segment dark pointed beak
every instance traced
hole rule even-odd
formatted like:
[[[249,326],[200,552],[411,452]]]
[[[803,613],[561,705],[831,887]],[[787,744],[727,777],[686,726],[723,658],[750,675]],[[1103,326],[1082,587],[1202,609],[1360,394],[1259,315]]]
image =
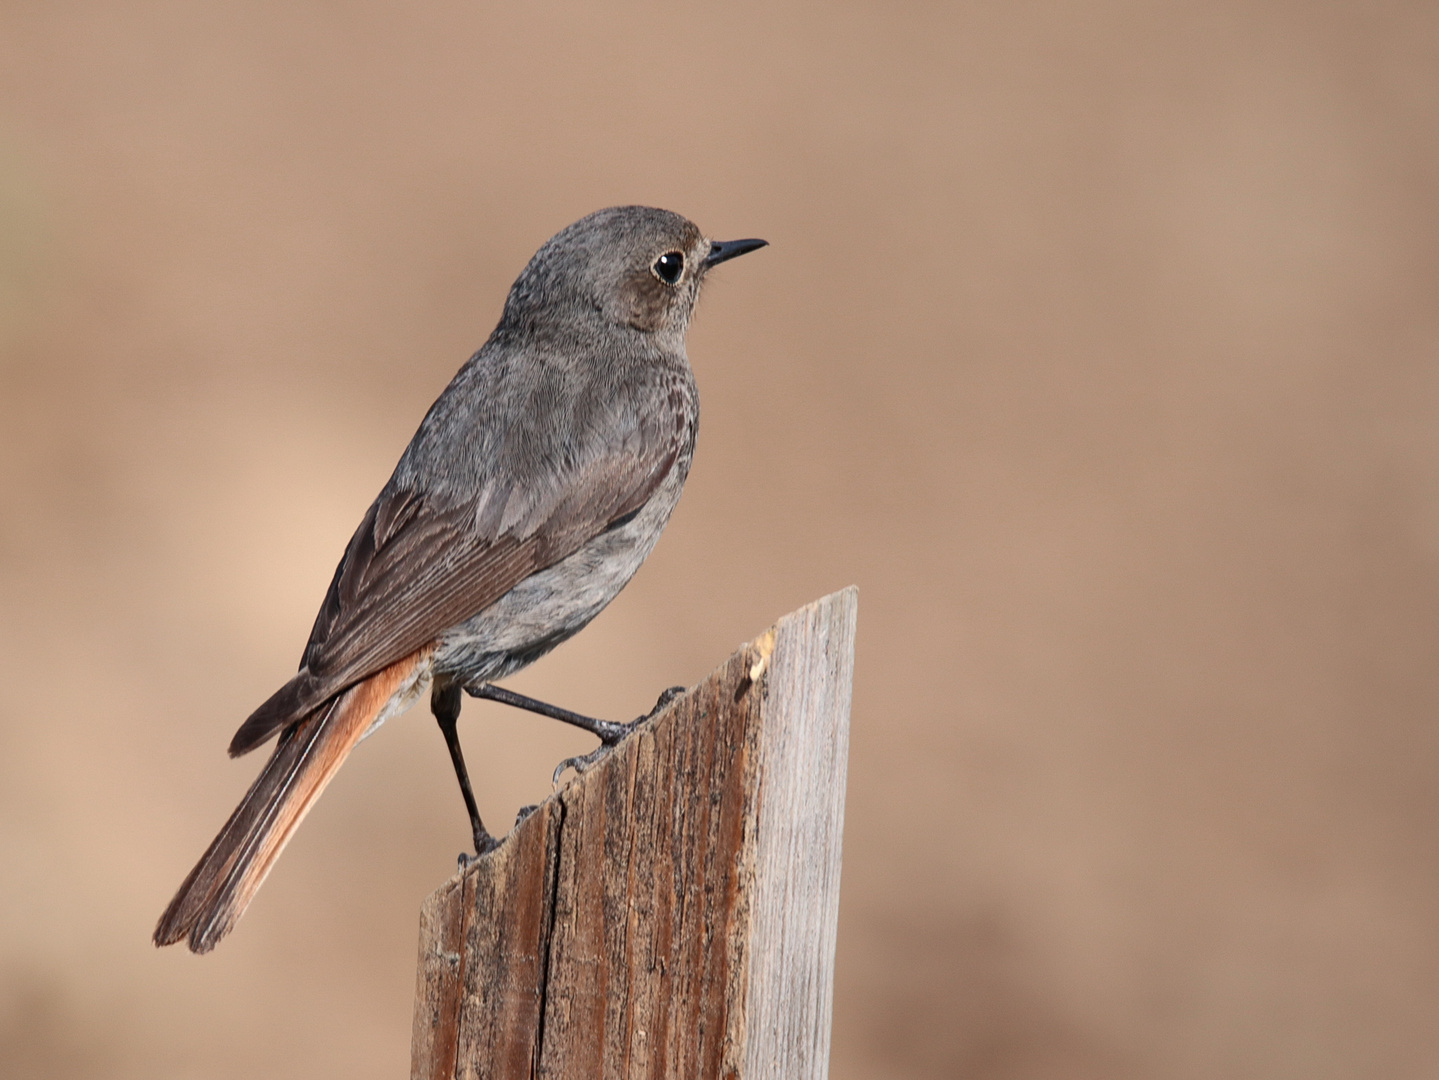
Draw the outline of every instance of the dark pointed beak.
[[[728,241],[712,241],[710,251],[704,262],[704,267],[708,269],[720,263],[766,246],[768,242],[761,239],[743,239]]]

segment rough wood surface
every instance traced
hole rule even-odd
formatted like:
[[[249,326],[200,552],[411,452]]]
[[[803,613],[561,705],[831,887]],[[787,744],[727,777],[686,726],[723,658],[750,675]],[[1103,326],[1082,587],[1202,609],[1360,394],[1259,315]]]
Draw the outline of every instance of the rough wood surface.
[[[857,594],[851,587],[786,617],[625,740],[602,764],[542,804],[498,848],[430,896],[422,911],[412,1055],[412,1080],[559,1078],[682,1078],[818,1080],[826,1075]]]

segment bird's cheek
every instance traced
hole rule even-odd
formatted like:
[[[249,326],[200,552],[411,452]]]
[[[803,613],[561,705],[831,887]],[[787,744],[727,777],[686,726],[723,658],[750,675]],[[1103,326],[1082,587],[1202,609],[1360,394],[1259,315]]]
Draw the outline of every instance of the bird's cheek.
[[[672,290],[646,273],[642,277],[637,275],[626,282],[621,291],[621,316],[628,325],[646,332],[656,332],[665,326],[672,297]]]

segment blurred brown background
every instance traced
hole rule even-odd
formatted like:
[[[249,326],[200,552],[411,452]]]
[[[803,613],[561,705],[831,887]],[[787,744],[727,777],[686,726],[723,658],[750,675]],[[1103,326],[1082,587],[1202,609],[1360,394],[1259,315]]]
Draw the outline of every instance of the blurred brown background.
[[[232,728],[292,670],[335,560],[429,403],[493,324],[509,282],[543,239],[584,212],[621,201],[669,206],[718,236],[766,236],[773,247],[716,275],[690,340],[705,407],[697,466],[669,532],[633,585],[589,631],[511,685],[599,716],[634,716],[671,682],[691,682],[786,610],[854,581],[862,596],[832,1074],[836,1080],[1427,1077],[1439,1074],[1439,14],[1435,4],[642,4],[54,2],[0,6],[0,1074],[12,1078],[396,1077],[406,1075],[418,907],[466,843],[465,817],[434,722],[417,710],[365,745],[317,807],[237,933],[208,959],[150,948],[152,922],[260,764],[223,755]],[[550,766],[589,742],[540,720],[471,701],[462,722],[487,816],[500,823],[546,791]]]

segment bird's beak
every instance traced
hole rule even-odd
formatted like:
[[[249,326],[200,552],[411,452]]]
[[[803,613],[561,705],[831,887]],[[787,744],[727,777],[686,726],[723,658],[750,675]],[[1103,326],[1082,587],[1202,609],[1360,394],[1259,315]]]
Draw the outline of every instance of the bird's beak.
[[[728,241],[712,241],[709,254],[704,261],[704,266],[707,270],[720,263],[766,246],[768,242],[761,239],[743,239]]]

